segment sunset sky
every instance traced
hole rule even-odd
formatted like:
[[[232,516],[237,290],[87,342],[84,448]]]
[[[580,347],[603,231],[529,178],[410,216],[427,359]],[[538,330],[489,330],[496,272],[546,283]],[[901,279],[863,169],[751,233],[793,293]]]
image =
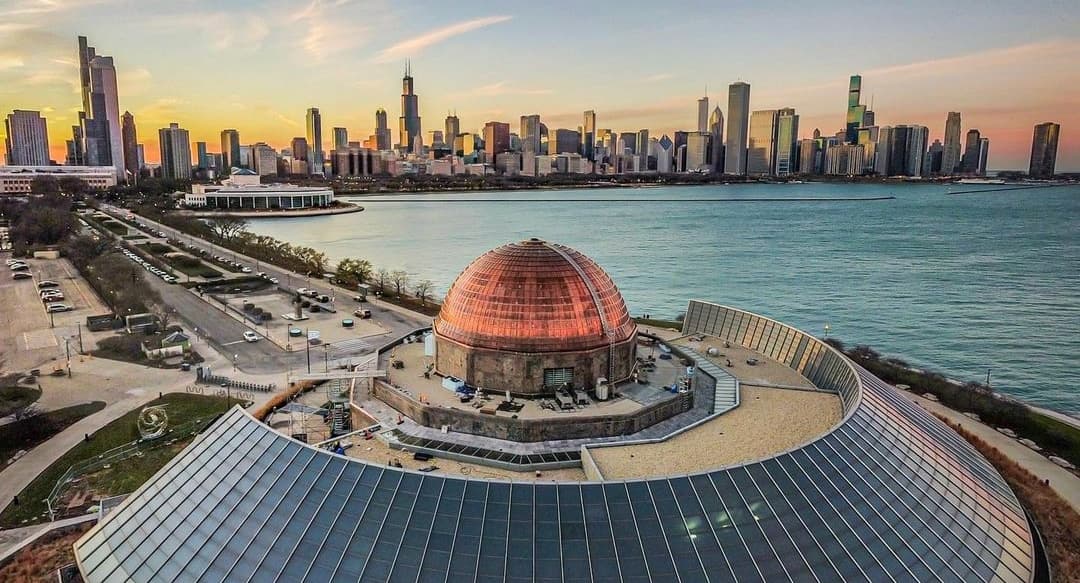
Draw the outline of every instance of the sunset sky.
[[[654,135],[695,128],[696,100],[705,92],[727,114],[727,84],[740,79],[751,83],[751,110],[793,106],[801,116],[800,133],[834,133],[844,125],[847,76],[860,72],[867,103],[872,95],[878,125],[927,124],[933,139],[942,137],[947,111],[962,111],[964,132],[975,127],[991,140],[990,169],[1027,169],[1033,124],[1049,120],[1062,124],[1057,171],[1080,171],[1080,9],[1075,0],[1015,2],[758,2],[734,7],[718,2],[420,2],[369,0],[0,0],[0,114],[16,109],[40,110],[47,117],[53,157],[60,161],[79,107],[76,35],[87,35],[100,54],[114,56],[119,78],[120,108],[134,113],[149,162],[158,161],[157,129],[175,121],[217,152],[221,128],[238,128],[243,143],[263,141],[279,148],[304,132],[305,109],[319,106],[328,142],[334,126],[347,126],[352,140],[362,140],[372,132],[376,107],[387,108],[396,139],[403,61],[411,57],[424,132],[441,128],[448,110],[457,110],[463,131],[477,131],[487,120],[509,121],[516,132],[519,116],[538,112],[549,127],[577,128],[585,108],[597,111],[598,127],[630,132],[647,127]]]

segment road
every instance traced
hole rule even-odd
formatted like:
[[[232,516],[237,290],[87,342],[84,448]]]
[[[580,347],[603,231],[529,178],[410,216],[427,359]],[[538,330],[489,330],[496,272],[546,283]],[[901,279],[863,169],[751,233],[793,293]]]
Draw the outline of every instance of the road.
[[[201,338],[207,338],[227,358],[235,358],[237,368],[247,373],[260,374],[306,369],[308,355],[304,352],[288,353],[269,341],[245,342],[242,336],[247,327],[219,308],[182,286],[169,284],[155,277],[147,277],[148,284],[159,292],[164,302],[175,309],[180,319]],[[154,238],[157,232],[165,232],[169,238],[190,244],[211,254],[224,256],[247,264],[257,271],[262,271],[279,280],[279,287],[289,290],[306,287],[334,297],[336,301],[352,305],[352,292],[306,276],[266,264],[140,216],[138,220],[155,232],[146,234]],[[366,339],[373,345],[378,345],[429,324],[430,320],[408,311],[377,301],[368,301],[367,306],[372,312],[372,318],[389,330],[386,334]],[[121,220],[128,214],[126,210],[102,203],[101,210]],[[313,347],[311,351],[312,369],[323,358],[322,349]],[[345,353],[343,357],[358,356]],[[215,371],[227,375],[228,371]]]

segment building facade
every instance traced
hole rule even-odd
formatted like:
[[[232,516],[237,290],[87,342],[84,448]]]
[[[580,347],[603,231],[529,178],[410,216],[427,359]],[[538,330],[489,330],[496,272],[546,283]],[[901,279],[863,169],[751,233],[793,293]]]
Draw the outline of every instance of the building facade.
[[[1034,126],[1033,139],[1029,167],[1029,176],[1033,178],[1045,179],[1054,178],[1057,153],[1060,130],[1060,125],[1052,122],[1045,122]]]
[[[864,125],[866,110],[866,106],[861,104],[861,75],[852,75],[849,80],[849,84],[847,110],[845,130],[845,143],[852,144],[856,143],[858,129]]]
[[[402,114],[399,119],[399,146],[409,153],[418,153],[418,141],[422,141],[421,134],[421,121],[418,108],[418,98],[414,90],[414,80],[411,74],[411,64],[407,64],[402,84],[401,107]]]
[[[961,112],[949,112],[947,116],[944,141],[942,153],[942,160],[940,173],[944,175],[951,175],[959,171],[961,159]]]
[[[308,173],[314,175],[323,173],[323,164],[325,157],[323,148],[323,144],[321,114],[318,108],[312,107],[307,110],[306,116],[307,142],[309,147],[308,166]]]
[[[115,173],[111,167],[91,166],[52,165],[36,166],[0,166],[0,195],[20,195],[30,193],[33,179],[39,177],[52,177],[58,180],[65,177],[71,177],[80,179],[93,189],[102,190],[118,185]]]
[[[596,156],[594,151],[597,140],[596,113],[592,110],[588,110],[583,113],[582,140],[582,154],[588,161],[596,161]]]
[[[729,86],[727,133],[725,144],[725,156],[724,173],[738,175],[745,175],[747,170],[747,156],[750,97],[750,85],[743,82],[737,82]]]
[[[16,110],[5,117],[5,128],[6,164],[10,166],[49,166],[50,160],[47,126],[45,118],[41,117],[38,111]]]
[[[568,154],[575,154],[581,152],[581,136],[577,131],[559,128],[549,132],[547,154],[551,155]]]
[[[177,180],[189,180],[191,176],[192,165],[190,144],[188,131],[179,127],[178,123],[172,123],[166,128],[160,128],[159,133],[160,159],[162,178]]]
[[[122,122],[121,127],[126,173],[132,179],[137,180],[140,174],[141,168],[138,152],[138,147],[137,130],[134,117],[129,111],[125,111],[122,117]]]
[[[521,115],[520,122],[519,136],[521,140],[523,152],[531,152],[535,154],[547,153],[541,150],[541,134],[540,129],[541,123],[539,114]]]
[[[376,119],[375,130],[376,148],[381,151],[387,151],[392,148],[391,139],[391,132],[388,123],[387,113],[384,108],[378,108],[375,115]]]
[[[774,173],[778,176],[786,176],[796,173],[798,165],[797,145],[799,133],[799,117],[793,108],[785,108],[778,111],[775,169]]]
[[[233,167],[240,167],[241,164],[240,159],[240,137],[238,131],[234,129],[226,129],[221,132],[221,153],[223,160],[223,173],[227,173]]]
[[[494,163],[496,155],[505,152],[510,151],[510,128],[508,123],[491,121],[485,124],[483,137],[484,143],[484,151],[488,159],[488,163]]]
[[[746,170],[745,174],[761,176],[773,174],[776,154],[778,122],[778,110],[758,110],[751,113],[747,154]]]
[[[721,110],[718,106],[713,109],[709,119],[709,132],[711,136],[711,163],[715,172],[720,173],[724,172],[724,117]]]

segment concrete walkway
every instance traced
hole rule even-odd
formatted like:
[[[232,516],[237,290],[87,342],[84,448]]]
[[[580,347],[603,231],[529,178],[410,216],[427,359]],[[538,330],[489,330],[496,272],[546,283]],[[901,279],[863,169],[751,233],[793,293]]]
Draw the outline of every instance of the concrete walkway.
[[[97,520],[98,512],[63,519],[57,521],[41,524],[2,531],[0,531],[0,561],[3,561],[51,530]]]
[[[1056,465],[1040,454],[985,424],[974,420],[941,404],[904,391],[898,391],[930,412],[941,416],[962,427],[999,450],[1016,463],[1036,476],[1039,480],[1049,480],[1049,486],[1076,511],[1080,513],[1080,478],[1067,470]]]

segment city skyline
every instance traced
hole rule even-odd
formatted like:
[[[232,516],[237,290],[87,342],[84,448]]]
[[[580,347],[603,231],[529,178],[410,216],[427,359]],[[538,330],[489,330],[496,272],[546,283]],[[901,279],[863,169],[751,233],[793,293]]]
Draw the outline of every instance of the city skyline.
[[[990,169],[1023,169],[1028,165],[1032,126],[1049,120],[1065,126],[1059,148],[1058,171],[1080,170],[1080,140],[1068,130],[1078,125],[1080,74],[1071,63],[1080,58],[1079,18],[1062,7],[1042,10],[996,7],[995,14],[973,9],[972,20],[988,22],[979,35],[935,35],[950,23],[929,21],[910,31],[850,31],[853,50],[838,56],[833,50],[804,51],[777,66],[771,47],[732,59],[723,58],[753,36],[756,20],[771,8],[742,8],[720,14],[716,8],[701,4],[661,19],[649,5],[615,13],[608,24],[597,16],[598,38],[586,38],[584,50],[599,50],[603,42],[612,56],[632,46],[628,37],[651,33],[678,39],[671,49],[721,55],[706,66],[646,55],[626,68],[590,67],[576,59],[540,59],[518,47],[520,36],[532,27],[567,25],[566,17],[523,6],[503,14],[486,14],[472,9],[449,12],[446,7],[392,8],[346,1],[311,1],[298,11],[272,2],[253,15],[251,4],[214,11],[199,1],[164,27],[168,8],[154,18],[129,13],[132,2],[104,0],[85,7],[66,2],[19,2],[0,10],[5,32],[0,49],[0,111],[36,110],[49,120],[50,157],[59,161],[79,104],[75,37],[83,33],[115,61],[121,111],[132,111],[141,126],[151,161],[158,150],[153,131],[175,121],[190,130],[192,140],[218,144],[221,129],[238,128],[246,143],[265,142],[278,149],[305,133],[305,111],[316,105],[330,126],[345,127],[357,137],[373,134],[374,111],[381,107],[398,118],[402,65],[410,59],[420,98],[418,117],[442,120],[447,110],[457,111],[462,131],[479,132],[489,120],[517,125],[520,116],[538,112],[548,127],[576,129],[585,110],[596,110],[597,126],[621,132],[647,128],[654,137],[695,128],[702,85],[708,84],[710,102],[725,105],[727,85],[740,79],[752,84],[750,111],[794,107],[800,114],[800,139],[817,127],[827,136],[844,128],[849,75],[862,74],[862,101],[877,112],[876,125],[927,125],[932,139],[943,139],[947,113],[961,111],[965,128],[977,128],[994,142]],[[725,24],[723,39],[702,39],[686,33],[711,20]],[[795,19],[811,27],[838,15],[832,8],[819,8]],[[222,29],[213,18],[249,18],[242,30]],[[354,39],[342,34],[361,19],[365,33]],[[216,76],[191,59],[223,63]],[[1013,19],[1009,28],[989,22],[1004,11]],[[138,43],[175,47],[183,51],[146,51]],[[475,60],[492,52],[509,55],[500,62]],[[862,18],[886,18],[887,10],[870,8]],[[812,44],[814,27],[792,37]],[[134,26],[116,24],[118,13],[133,17]],[[286,48],[296,57],[276,58]],[[228,66],[234,56],[243,66]]]

